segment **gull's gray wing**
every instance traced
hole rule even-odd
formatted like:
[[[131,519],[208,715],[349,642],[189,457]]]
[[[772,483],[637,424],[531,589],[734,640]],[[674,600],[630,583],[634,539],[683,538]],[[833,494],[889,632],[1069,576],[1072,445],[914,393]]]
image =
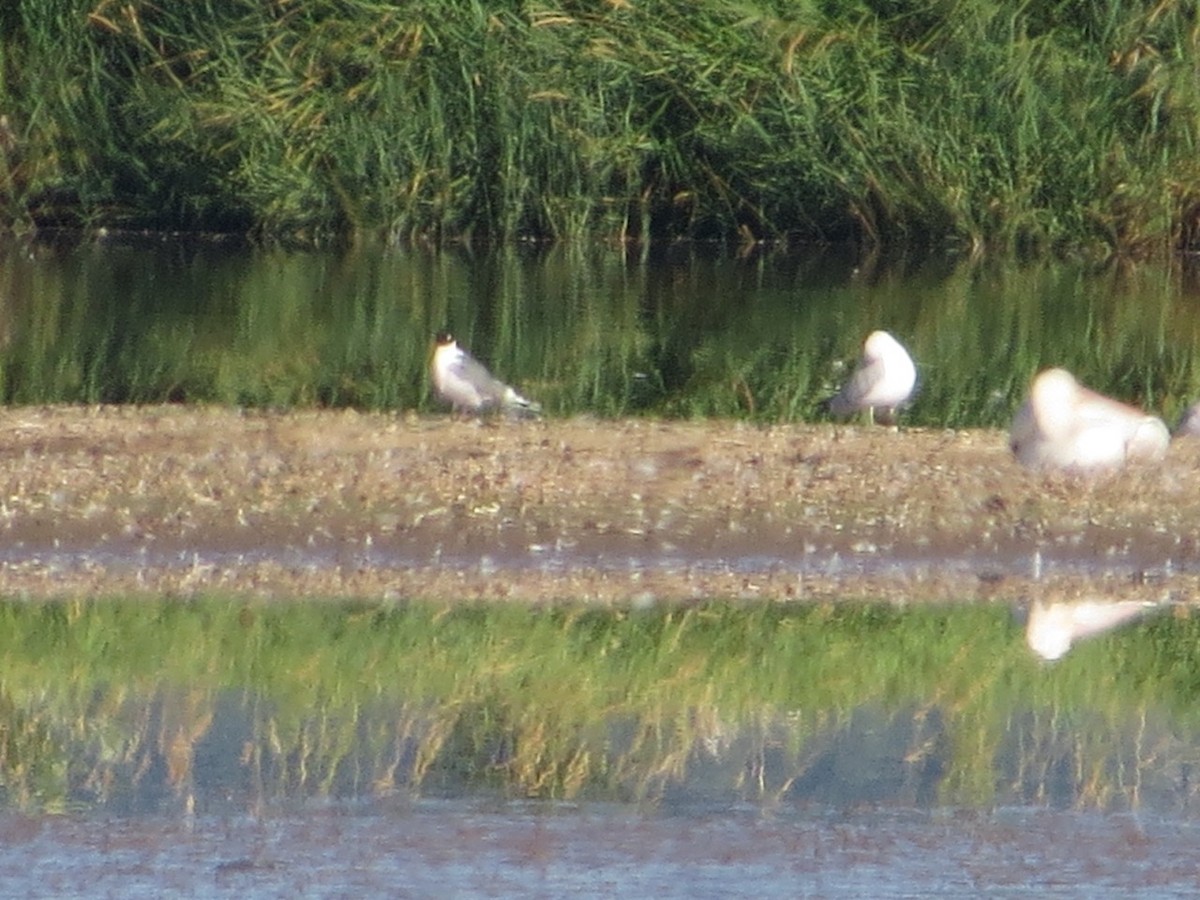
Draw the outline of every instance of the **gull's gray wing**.
[[[472,387],[478,396],[481,406],[488,407],[500,405],[504,400],[509,389],[507,385],[492,375],[485,366],[464,350],[461,356],[452,367],[452,373]]]
[[[829,402],[830,413],[837,416],[848,416],[864,408],[867,397],[884,375],[884,363],[882,359],[869,359],[862,358],[850,378]]]

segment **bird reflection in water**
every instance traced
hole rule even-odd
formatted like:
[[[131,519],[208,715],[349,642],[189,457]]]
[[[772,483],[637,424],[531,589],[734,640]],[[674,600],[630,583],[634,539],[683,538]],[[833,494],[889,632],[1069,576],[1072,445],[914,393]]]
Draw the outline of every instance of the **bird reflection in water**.
[[[1029,647],[1042,659],[1052,661],[1062,658],[1076,641],[1105,633],[1123,625],[1136,621],[1156,610],[1161,609],[1164,604],[1153,601],[1124,601],[1081,600],[1054,602],[1034,601],[1030,607],[1026,627],[1026,640]]]

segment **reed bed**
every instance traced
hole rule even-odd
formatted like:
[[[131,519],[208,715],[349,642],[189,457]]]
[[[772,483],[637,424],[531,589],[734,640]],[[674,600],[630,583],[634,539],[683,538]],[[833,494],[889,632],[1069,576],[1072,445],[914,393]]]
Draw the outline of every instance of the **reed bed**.
[[[891,3],[783,4],[718,1],[642,3],[320,0],[300,4],[221,0],[166,4],[144,0],[15,0],[0,11],[0,216],[10,228],[66,225],[243,231],[310,241],[343,234],[382,233],[398,239],[850,239],[879,243],[919,241],[1024,251],[1075,249],[1136,256],[1195,246],[1200,215],[1200,87],[1195,9],[1184,2],[1030,5]]]

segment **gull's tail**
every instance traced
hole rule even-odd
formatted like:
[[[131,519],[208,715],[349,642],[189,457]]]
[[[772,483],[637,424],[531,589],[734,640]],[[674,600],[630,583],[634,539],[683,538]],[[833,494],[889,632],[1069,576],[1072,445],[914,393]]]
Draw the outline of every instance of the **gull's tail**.
[[[510,386],[506,386],[503,402],[503,406],[506,412],[519,416],[528,417],[536,417],[541,415],[542,409],[540,404],[530,400],[517,392]]]

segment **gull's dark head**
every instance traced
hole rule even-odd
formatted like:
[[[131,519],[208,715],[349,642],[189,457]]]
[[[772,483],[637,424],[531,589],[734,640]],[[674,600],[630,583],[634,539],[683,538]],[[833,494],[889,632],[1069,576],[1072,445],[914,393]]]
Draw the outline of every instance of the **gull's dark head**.
[[[446,329],[437,333],[435,337],[436,346],[441,347],[448,346],[455,343],[455,339],[452,333]]]

